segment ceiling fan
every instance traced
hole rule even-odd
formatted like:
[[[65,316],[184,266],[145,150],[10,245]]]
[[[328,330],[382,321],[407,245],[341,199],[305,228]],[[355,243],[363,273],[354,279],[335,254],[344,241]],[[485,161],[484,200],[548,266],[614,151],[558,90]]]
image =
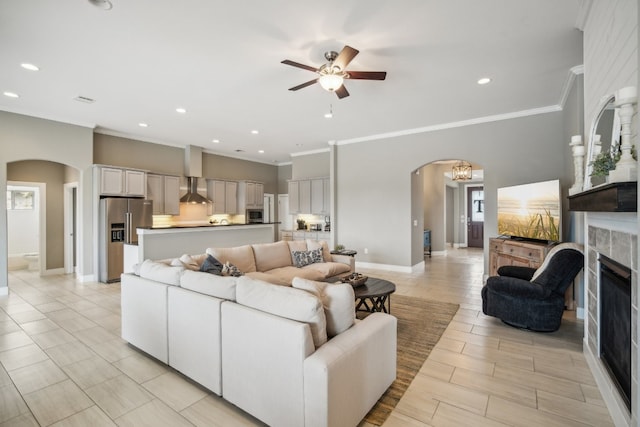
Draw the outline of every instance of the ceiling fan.
[[[324,89],[336,93],[339,99],[349,96],[349,94],[343,83],[345,79],[378,80],[385,80],[386,76],[386,72],[370,71],[346,71],[346,68],[359,52],[359,51],[349,46],[345,45],[339,54],[334,51],[326,52],[324,56],[329,62],[317,68],[288,60],[281,61],[281,63],[311,71],[319,74],[319,77],[289,89],[291,91],[296,91],[319,82]]]

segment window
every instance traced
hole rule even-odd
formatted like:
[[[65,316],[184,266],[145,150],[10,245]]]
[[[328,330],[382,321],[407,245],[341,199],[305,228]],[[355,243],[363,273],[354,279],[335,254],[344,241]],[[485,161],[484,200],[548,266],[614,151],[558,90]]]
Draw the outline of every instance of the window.
[[[472,204],[473,208],[472,211],[472,222],[484,222],[484,191],[482,190],[479,191],[475,190],[472,193]]]
[[[7,210],[30,210],[34,209],[34,191],[14,190],[7,190]]]

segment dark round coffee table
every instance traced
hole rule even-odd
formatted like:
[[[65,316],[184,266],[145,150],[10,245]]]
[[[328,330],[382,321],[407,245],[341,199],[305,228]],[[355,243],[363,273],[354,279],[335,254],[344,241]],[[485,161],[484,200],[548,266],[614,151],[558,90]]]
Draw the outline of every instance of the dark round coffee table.
[[[387,280],[369,277],[365,283],[365,284],[352,288],[354,289],[356,304],[356,311],[373,312],[379,312],[390,313],[391,309],[390,296],[396,289],[395,284]]]

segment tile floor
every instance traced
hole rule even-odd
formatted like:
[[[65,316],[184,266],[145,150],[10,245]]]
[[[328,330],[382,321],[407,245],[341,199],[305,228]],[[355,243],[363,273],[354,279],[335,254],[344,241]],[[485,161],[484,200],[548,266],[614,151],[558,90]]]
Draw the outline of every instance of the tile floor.
[[[132,348],[120,339],[120,291],[119,284],[79,283],[70,276],[49,276],[42,278],[31,272],[20,270],[9,273],[10,296],[0,297],[0,426],[248,426],[261,425],[258,421],[170,369]],[[408,274],[371,270],[361,271],[396,281],[398,294],[458,303],[460,310],[384,426],[612,426],[612,422],[584,359],[581,348],[582,324],[568,311],[560,331],[550,334],[538,334],[514,329],[482,314],[480,295],[483,271],[482,251],[470,249],[450,249],[447,255],[427,258],[424,272]]]

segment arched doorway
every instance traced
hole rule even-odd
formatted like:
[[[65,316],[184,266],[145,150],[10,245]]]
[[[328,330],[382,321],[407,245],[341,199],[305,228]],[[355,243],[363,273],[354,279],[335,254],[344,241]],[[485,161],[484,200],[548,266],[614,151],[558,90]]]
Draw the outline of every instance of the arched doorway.
[[[470,162],[471,168],[471,179],[453,180],[452,169],[459,159],[446,160],[436,161],[425,165],[420,169],[422,178],[423,192],[422,202],[424,229],[430,231],[431,254],[444,254],[448,248],[470,247],[483,247],[484,213],[483,192],[484,172],[481,166]],[[469,239],[471,234],[476,239]]]
[[[69,203],[68,192],[77,189],[80,174],[77,169],[60,163],[41,160],[21,160],[7,163],[7,189],[10,182],[19,182],[23,185],[29,185],[30,183],[41,188],[39,200],[41,204],[40,208],[43,213],[39,228],[41,236],[37,255],[39,262],[39,270],[41,274],[59,274],[74,270],[73,266],[66,271],[65,266],[65,251],[69,255],[69,241],[74,242],[74,235],[71,240],[67,236],[74,231],[77,216],[76,209],[77,204]],[[75,254],[70,252],[71,260],[76,259]],[[12,229],[12,233],[22,231]],[[77,246],[72,244],[72,250]],[[22,223],[19,227],[26,227]]]

